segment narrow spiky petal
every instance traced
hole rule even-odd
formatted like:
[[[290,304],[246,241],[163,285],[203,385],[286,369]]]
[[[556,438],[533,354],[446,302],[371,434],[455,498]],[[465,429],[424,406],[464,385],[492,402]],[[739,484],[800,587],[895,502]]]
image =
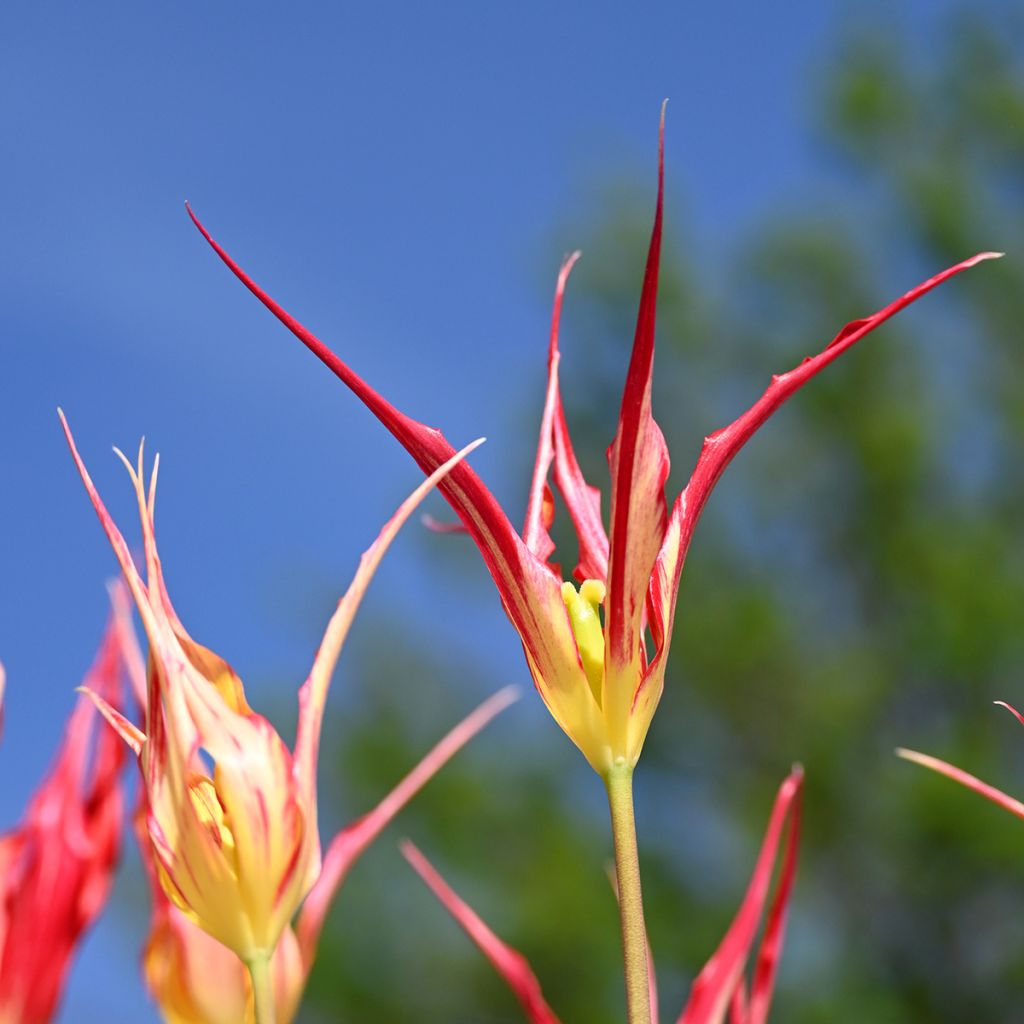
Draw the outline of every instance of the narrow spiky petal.
[[[1011,713],[1021,725],[1024,725],[1024,716],[1018,710],[1008,703],[1002,700],[993,701],[998,706],[1002,707]]]
[[[612,485],[610,545],[606,609],[605,693],[601,703],[611,727],[625,732],[634,694],[645,666],[643,648],[646,597],[653,567],[664,538],[667,515],[664,490],[670,464],[663,436],[653,418],[651,404],[656,308],[664,194],[664,106],[659,132],[657,204],[640,301],[635,338],[623,394],[617,434],[608,454]]]
[[[546,484],[553,458],[555,482],[565,502],[578,538],[579,557],[574,576],[581,582],[587,579],[605,580],[607,576],[609,544],[602,519],[600,491],[586,482],[574,452],[561,399],[558,369],[560,364],[559,335],[562,304],[569,275],[580,255],[578,251],[573,253],[563,262],[557,280],[548,350],[548,384],[538,452],[531,489],[531,497],[524,537],[531,548],[531,514],[536,515],[536,508],[550,508],[551,496]]]
[[[911,761],[948,777],[991,801],[1019,818],[1024,819],[1024,803],[979,779],[975,776],[943,760],[915,751],[904,748],[897,748],[896,754],[906,760]]]
[[[471,739],[501,712],[517,700],[519,696],[516,687],[505,687],[485,701],[443,737],[376,807],[340,831],[327,847],[320,875],[303,904],[295,929],[304,964],[308,970],[312,965],[317,945],[326,915],[338,889],[352,867],[362,854],[427,782]]]
[[[497,501],[467,463],[457,469],[439,488],[475,539],[491,571],[509,613],[525,638],[531,635],[529,610],[524,607],[524,585],[529,577],[542,568],[528,551]],[[427,426],[402,413],[374,390],[318,338],[259,287],[212,237],[189,206],[188,213],[196,227],[228,268],[277,319],[317,356],[368,408],[406,449],[424,472],[429,474],[455,454],[455,450],[439,430]]]
[[[554,718],[599,772],[603,770],[608,758],[600,710],[589,689],[558,583],[545,563],[537,558],[520,538],[495,498],[467,463],[460,463],[438,487],[470,532],[496,584],[505,610],[520,636],[536,686]],[[424,472],[431,473],[456,453],[440,431],[420,423],[397,410],[349,368],[336,354],[262,290],[209,234],[190,208],[188,212],[194,224],[231,272],[358,397],[407,450]]]
[[[580,254],[575,252],[563,261],[557,280],[550,335],[548,361],[548,379],[535,462],[530,488],[522,537],[526,545],[538,559],[548,562],[555,546],[549,533],[554,516],[554,501],[548,480],[554,456],[554,422],[559,401],[558,366],[559,362],[558,335],[562,302],[567,279]],[[560,578],[560,572],[556,566],[552,566],[553,573]]]
[[[401,845],[402,852],[410,864],[492,964],[519,1001],[531,1024],[559,1024],[558,1019],[545,1000],[538,980],[523,955],[499,939],[480,917],[452,890],[424,856],[410,841],[406,840]]]
[[[634,696],[633,719],[630,726],[631,746],[635,758],[661,695],[681,573],[691,539],[707,500],[725,468],[746,443],[782,404],[818,373],[863,338],[904,308],[960,272],[1002,254],[985,252],[976,255],[943,271],[917,286],[873,315],[847,324],[819,354],[805,359],[789,373],[774,376],[769,386],[755,404],[728,426],[706,437],[699,457],[687,486],[674,503],[652,576],[648,607],[654,643],[654,655]]]
[[[902,296],[872,315],[846,324],[825,348],[815,356],[805,358],[798,366],[786,373],[774,376],[762,396],[744,413],[731,424],[706,437],[698,460],[683,495],[683,528],[681,542],[684,554],[707,499],[725,468],[746,443],[777,409],[814,376],[861,340],[896,314],[952,277],[986,260],[1002,257],[1002,253],[982,252],[942,271],[908,291]]]
[[[430,491],[482,443],[484,439],[478,439],[455,454],[440,466],[409,495],[382,529],[374,542],[362,555],[353,581],[339,603],[329,622],[309,675],[299,691],[299,714],[295,747],[295,774],[308,806],[315,819],[316,803],[316,768],[324,710],[331,679],[340,653],[362,599],[385,553],[402,526]],[[318,856],[310,859],[311,884],[319,871],[320,865]]]
[[[755,969],[755,990],[752,994],[746,1024],[760,1023],[765,1018],[748,1016],[756,1007],[759,1014],[766,1014],[774,980],[775,967],[782,944],[786,911],[796,867],[800,824],[800,806],[803,772],[798,766],[780,785],[750,883],[742,903],[721,944],[694,981],[687,1004],[676,1024],[722,1024],[734,1001],[736,990],[741,984],[767,898],[782,836],[788,820],[789,826],[783,865]]]

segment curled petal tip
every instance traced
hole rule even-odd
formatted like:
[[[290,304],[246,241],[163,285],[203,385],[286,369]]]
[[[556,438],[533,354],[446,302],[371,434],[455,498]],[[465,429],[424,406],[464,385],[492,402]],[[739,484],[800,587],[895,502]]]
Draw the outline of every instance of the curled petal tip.
[[[1013,706],[1006,702],[1001,700],[995,700],[993,703],[1007,710],[1024,726],[1024,715],[1017,711]]]

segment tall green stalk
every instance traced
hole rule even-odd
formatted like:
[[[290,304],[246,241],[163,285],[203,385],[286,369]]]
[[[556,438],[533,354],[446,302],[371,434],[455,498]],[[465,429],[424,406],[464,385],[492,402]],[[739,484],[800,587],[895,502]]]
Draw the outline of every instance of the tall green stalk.
[[[643,908],[632,791],[632,767],[615,767],[610,769],[604,779],[607,789],[613,834],[624,959],[628,1023],[633,1024],[651,1024],[647,942]]]

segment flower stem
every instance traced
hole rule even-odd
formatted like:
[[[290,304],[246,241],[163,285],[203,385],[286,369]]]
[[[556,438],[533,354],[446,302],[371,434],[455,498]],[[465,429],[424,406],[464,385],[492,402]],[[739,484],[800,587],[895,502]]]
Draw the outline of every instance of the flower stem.
[[[275,1024],[276,1010],[270,968],[270,957],[266,954],[261,953],[252,955],[246,962],[252,984],[254,1015],[254,1024]]]
[[[625,971],[628,1024],[651,1024],[647,942],[644,918],[632,792],[632,767],[613,766],[605,776],[613,833]]]

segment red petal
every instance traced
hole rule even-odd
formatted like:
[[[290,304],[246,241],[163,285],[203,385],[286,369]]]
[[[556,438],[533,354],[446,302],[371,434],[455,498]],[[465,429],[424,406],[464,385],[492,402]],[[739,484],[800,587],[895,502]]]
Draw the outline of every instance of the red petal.
[[[79,696],[52,769],[31,800],[20,827],[0,839],[0,985],[0,1019],[10,1012],[22,1024],[45,1024],[54,1015],[77,943],[105,904],[119,850],[123,815],[123,794],[118,780],[124,757],[124,745],[113,731],[102,724],[88,697]],[[82,685],[117,703],[121,693],[121,654],[115,629],[108,624],[99,652]]]
[[[305,900],[296,925],[296,932],[307,971],[312,965],[323,923],[335,894],[351,868],[366,849],[428,781],[471,739],[502,711],[519,698],[515,687],[506,687],[484,702],[440,740],[428,753],[375,808],[341,830],[329,844],[319,877]]]
[[[981,795],[1018,817],[1024,820],[1024,804],[965,771],[943,760],[905,748],[897,748],[896,755],[921,765],[948,777]]]
[[[770,909],[754,973],[754,983],[745,1024],[763,1024],[770,1002],[777,960],[782,946],[786,912],[796,867],[800,825],[800,800],[803,777],[802,769],[797,767],[780,786],[750,884],[740,908],[721,944],[695,980],[688,1002],[676,1024],[721,1024],[734,1001],[736,989],[743,981],[743,974],[767,897],[785,822],[790,819],[784,860],[775,896]]]
[[[617,434],[609,453],[612,487],[610,552],[606,609],[606,665],[609,673],[621,673],[622,680],[633,680],[625,693],[625,683],[614,688],[613,696],[630,703],[642,669],[642,635],[645,601],[653,565],[663,541],[667,517],[664,489],[670,462],[663,437],[651,414],[651,389],[663,203],[663,151],[664,107],[659,132],[658,190],[655,218],[646,265],[633,349],[623,395]]]
[[[547,560],[555,547],[548,533],[553,517],[554,506],[547,479],[554,460],[555,478],[564,498],[578,536],[580,556],[575,575],[580,580],[591,578],[604,580],[607,574],[608,542],[601,519],[600,492],[586,483],[574,454],[560,397],[558,374],[559,359],[558,339],[562,303],[568,276],[580,254],[574,251],[563,263],[558,278],[553,308],[548,357],[548,385],[523,537],[528,546],[539,558]],[[561,574],[552,566],[557,576]]]
[[[872,316],[848,323],[819,355],[806,358],[794,369],[780,376],[773,376],[771,383],[757,402],[733,423],[706,438],[700,455],[684,494],[684,516],[681,543],[684,556],[695,527],[706,501],[726,466],[767,419],[790,397],[821,370],[864,337],[897,313],[950,278],[982,261],[1002,256],[998,253],[983,252],[945,270],[920,284]]]
[[[474,941],[509,986],[521,1004],[531,1024],[559,1024],[558,1019],[544,999],[539,982],[522,954],[502,942],[467,904],[461,900],[414,845],[407,840],[400,845],[404,856],[441,902]]]
[[[505,608],[522,639],[538,682],[565,679],[567,672],[572,675],[573,689],[585,682],[558,584],[542,562],[538,561],[521,540],[494,496],[466,463],[460,463],[438,487],[472,535],[497,586]],[[236,277],[301,341],[337,375],[403,445],[425,473],[431,473],[456,453],[442,433],[402,414],[360,378],[341,359],[261,289],[208,233],[190,208],[187,213],[206,240]]]
[[[999,700],[994,702],[997,706],[1001,706],[1007,710],[1017,719],[1020,724],[1024,725],[1024,716],[1011,705],[1004,701]]]

